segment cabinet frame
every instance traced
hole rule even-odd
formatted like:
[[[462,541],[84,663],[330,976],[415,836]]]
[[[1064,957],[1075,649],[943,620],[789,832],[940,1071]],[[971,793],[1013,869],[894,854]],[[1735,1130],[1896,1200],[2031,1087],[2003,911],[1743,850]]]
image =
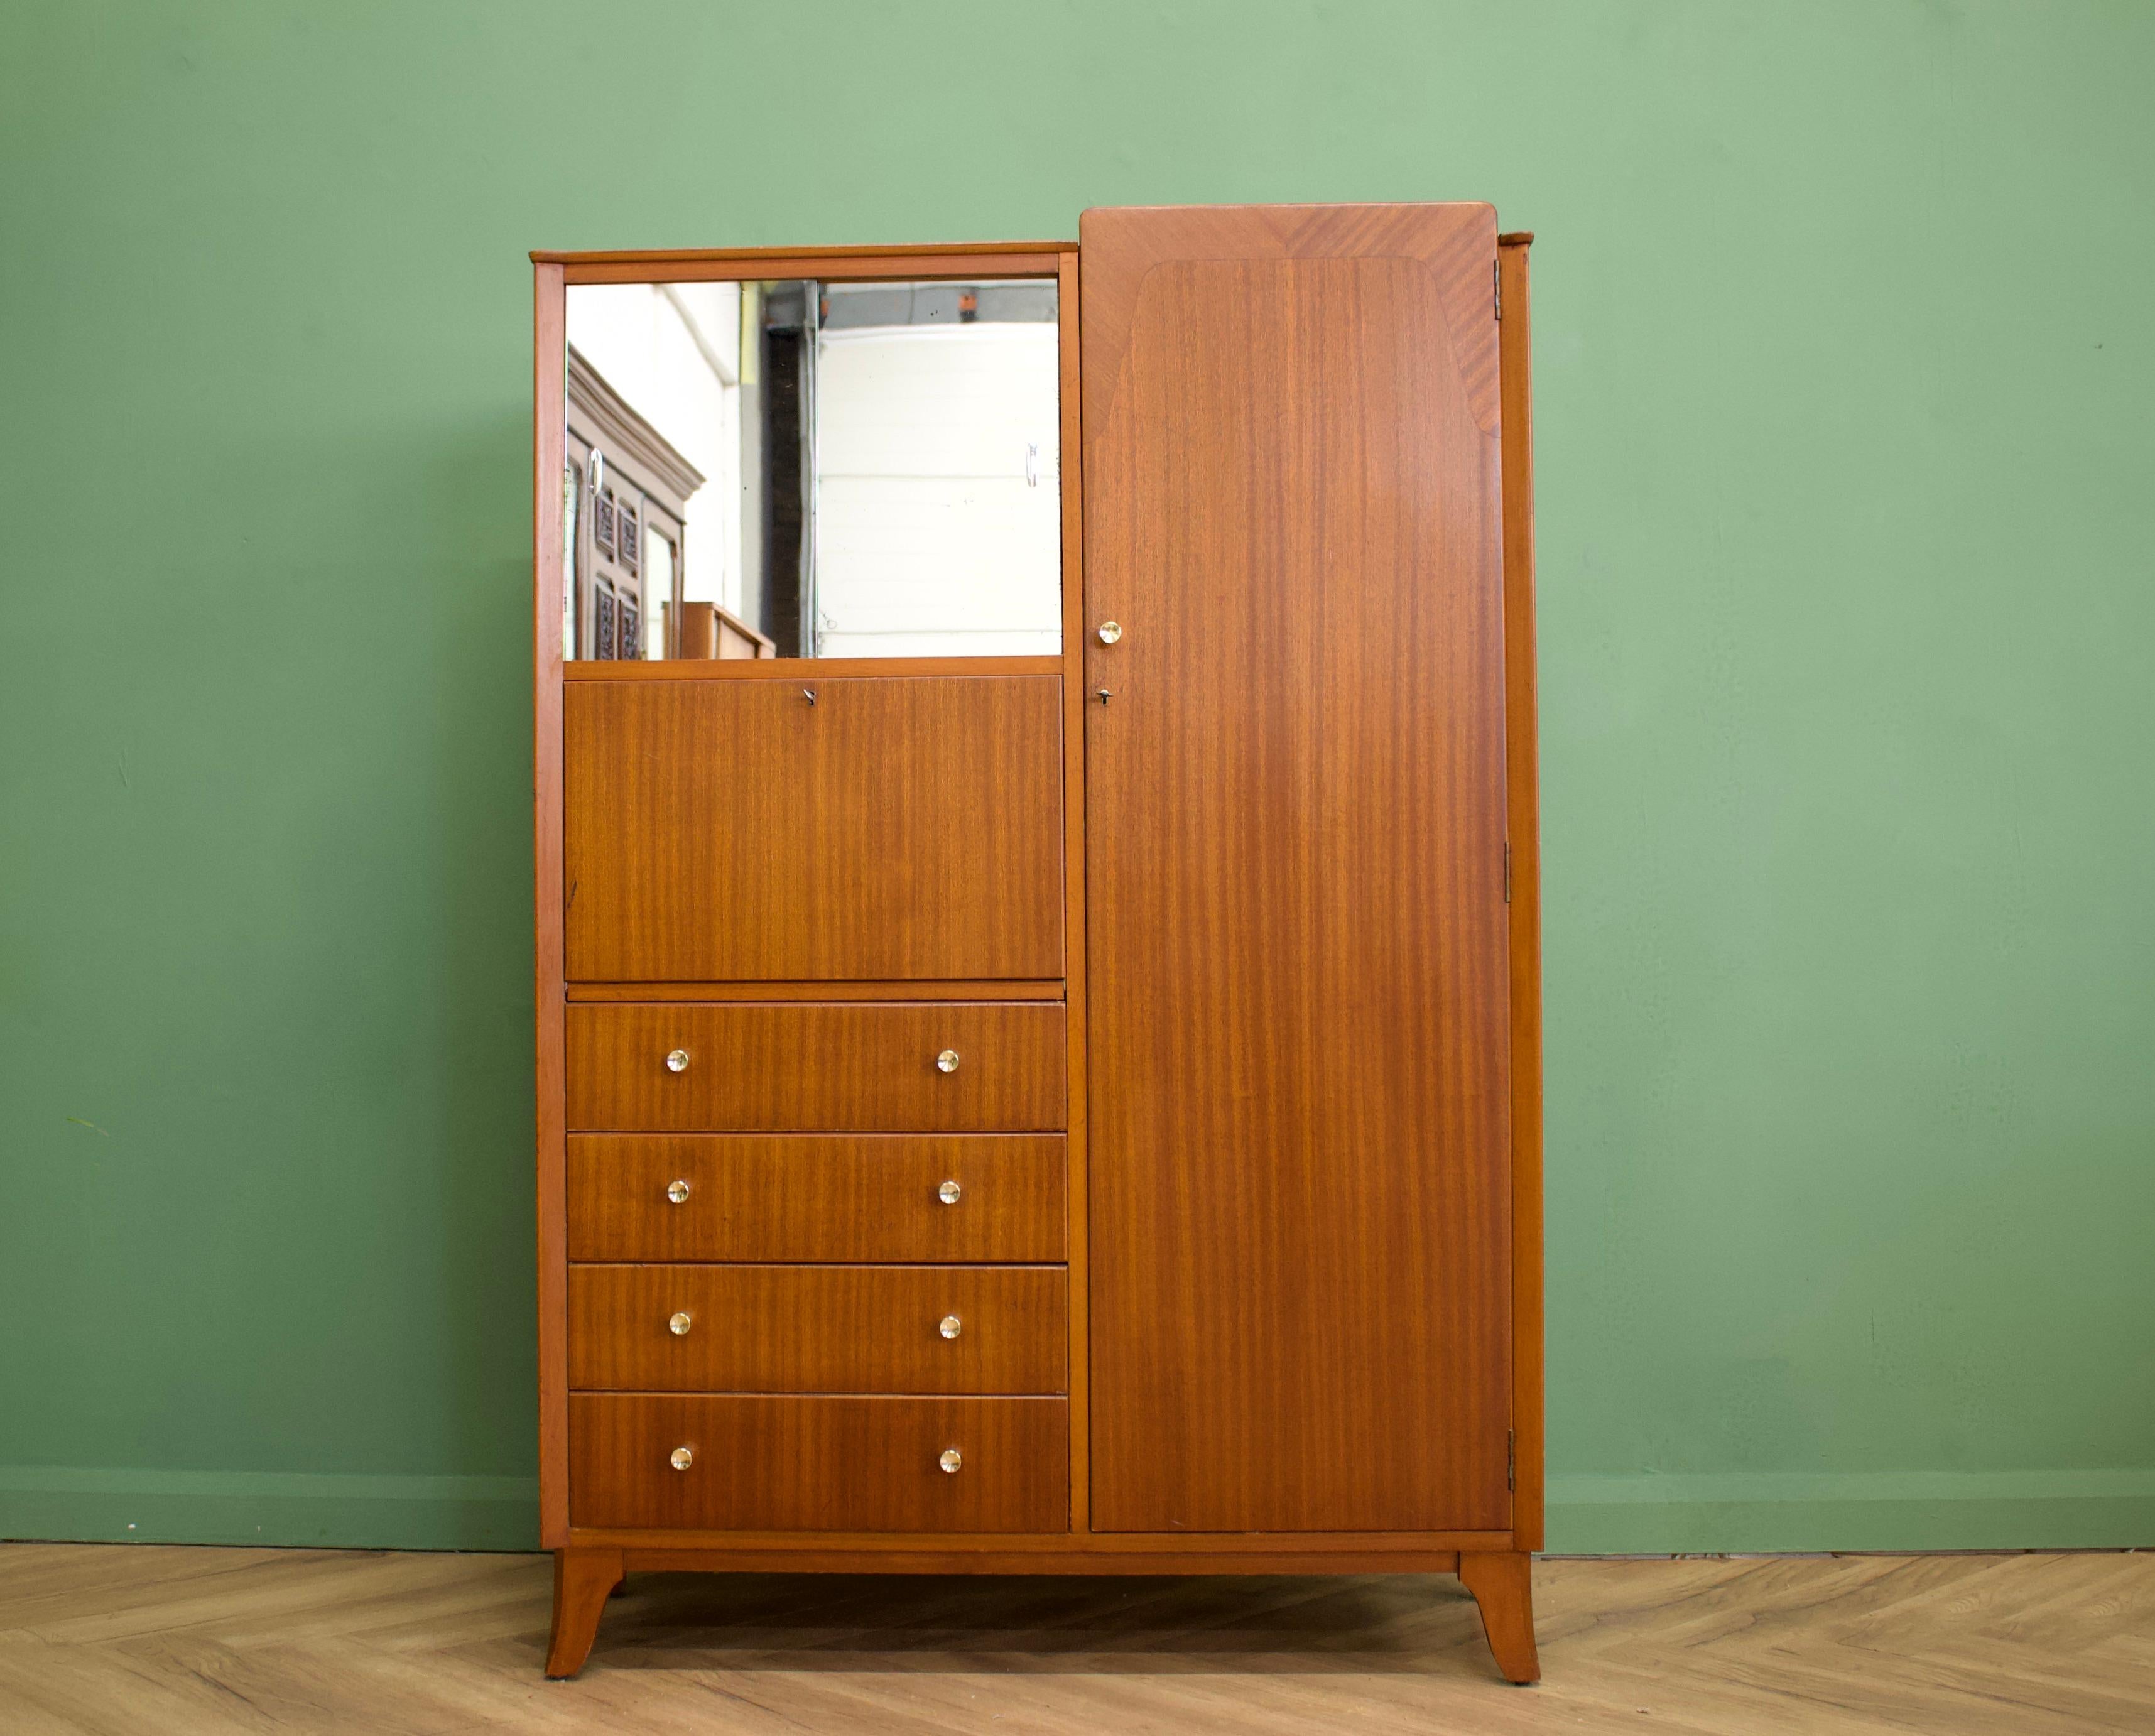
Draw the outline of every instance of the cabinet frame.
[[[1084,704],[1083,440],[1081,422],[1078,253],[1075,242],[534,253],[533,738],[535,1119],[540,1546],[556,1553],[555,1636],[548,1673],[572,1674],[583,1664],[605,1596],[629,1570],[1131,1574],[1458,1572],[1475,1593],[1514,1679],[1533,1667],[1529,1616],[1522,1666],[1516,1626],[1524,1605],[1523,1561],[1543,1540],[1543,1156],[1540,923],[1528,247],[1531,233],[1497,236],[1507,812],[1511,895],[1509,911],[1513,1493],[1510,1529],[1488,1531],[1154,1535],[1089,1532],[1088,1437]],[[661,1532],[572,1528],[569,1514],[566,1016],[571,999],[724,999],[848,998],[849,985],[673,985],[672,993],[564,981],[562,689],[566,680],[801,679],[803,676],[982,674],[1059,673],[1064,699],[1064,976],[1058,990],[1066,1008],[1069,1529],[1034,1535]],[[763,279],[981,277],[1052,278],[1059,287],[1063,634],[1059,658],[786,659],[607,664],[565,662],[560,641],[567,289],[570,284]],[[950,984],[873,988],[877,998],[946,999]],[[1014,997],[1055,998],[1057,984],[998,985]]]

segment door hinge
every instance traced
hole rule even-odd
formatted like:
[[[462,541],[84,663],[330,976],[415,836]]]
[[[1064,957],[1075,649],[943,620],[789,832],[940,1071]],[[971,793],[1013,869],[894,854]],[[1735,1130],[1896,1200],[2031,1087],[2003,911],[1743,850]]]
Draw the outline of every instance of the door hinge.
[[[1515,1491],[1516,1452],[1516,1438],[1515,1431],[1507,1430],[1507,1489]]]
[[[1492,260],[1492,289],[1494,311],[1494,317],[1500,321],[1502,317],[1501,280],[1501,264]]]
[[[1503,901],[1508,904],[1512,900],[1512,848],[1507,840],[1503,851]]]

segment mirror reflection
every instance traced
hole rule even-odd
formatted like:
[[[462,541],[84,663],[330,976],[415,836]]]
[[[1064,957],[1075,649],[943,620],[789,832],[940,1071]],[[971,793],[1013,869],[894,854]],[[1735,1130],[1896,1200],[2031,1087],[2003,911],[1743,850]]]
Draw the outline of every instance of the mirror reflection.
[[[562,635],[567,657],[586,659],[1056,654],[1061,648],[1058,294],[1052,279],[967,282],[801,281],[571,285],[568,290]]]

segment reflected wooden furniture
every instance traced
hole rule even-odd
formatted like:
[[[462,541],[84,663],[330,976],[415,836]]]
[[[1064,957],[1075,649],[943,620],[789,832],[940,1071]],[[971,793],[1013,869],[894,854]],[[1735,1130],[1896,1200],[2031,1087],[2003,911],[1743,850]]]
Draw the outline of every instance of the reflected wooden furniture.
[[[687,502],[706,479],[572,347],[567,351],[563,483],[567,534],[556,569],[565,613],[555,629],[573,640],[581,657],[596,659],[632,659],[667,655],[671,624],[679,612]]]
[[[1540,1092],[1526,251],[1482,204],[1090,211],[1072,246],[537,256],[537,1035],[542,1528],[558,1569],[550,1674],[575,1674],[622,1573],[658,1569],[1106,1573],[1456,1572],[1507,1677],[1535,1679],[1529,1559],[1541,1542]],[[798,274],[824,279],[1052,276],[1061,291],[1064,557],[1063,651],[1057,658],[561,662],[561,330],[566,284]]]
[[[775,656],[775,643],[719,605],[709,602],[688,601],[681,605],[682,624],[678,656],[687,659],[765,659]]]

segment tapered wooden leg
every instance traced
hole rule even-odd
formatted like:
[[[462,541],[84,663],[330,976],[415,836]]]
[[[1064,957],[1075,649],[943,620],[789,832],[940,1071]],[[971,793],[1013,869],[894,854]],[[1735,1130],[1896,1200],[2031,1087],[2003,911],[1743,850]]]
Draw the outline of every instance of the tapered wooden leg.
[[[545,1674],[556,1679],[574,1677],[581,1669],[591,1649],[607,1597],[624,1576],[623,1556],[619,1550],[564,1549],[555,1551],[552,1630]]]
[[[1477,1601],[1490,1647],[1500,1672],[1511,1682],[1523,1685],[1538,1681],[1540,1674],[1535,1640],[1531,1592],[1531,1554],[1523,1551],[1462,1552],[1459,1558],[1459,1578]]]

